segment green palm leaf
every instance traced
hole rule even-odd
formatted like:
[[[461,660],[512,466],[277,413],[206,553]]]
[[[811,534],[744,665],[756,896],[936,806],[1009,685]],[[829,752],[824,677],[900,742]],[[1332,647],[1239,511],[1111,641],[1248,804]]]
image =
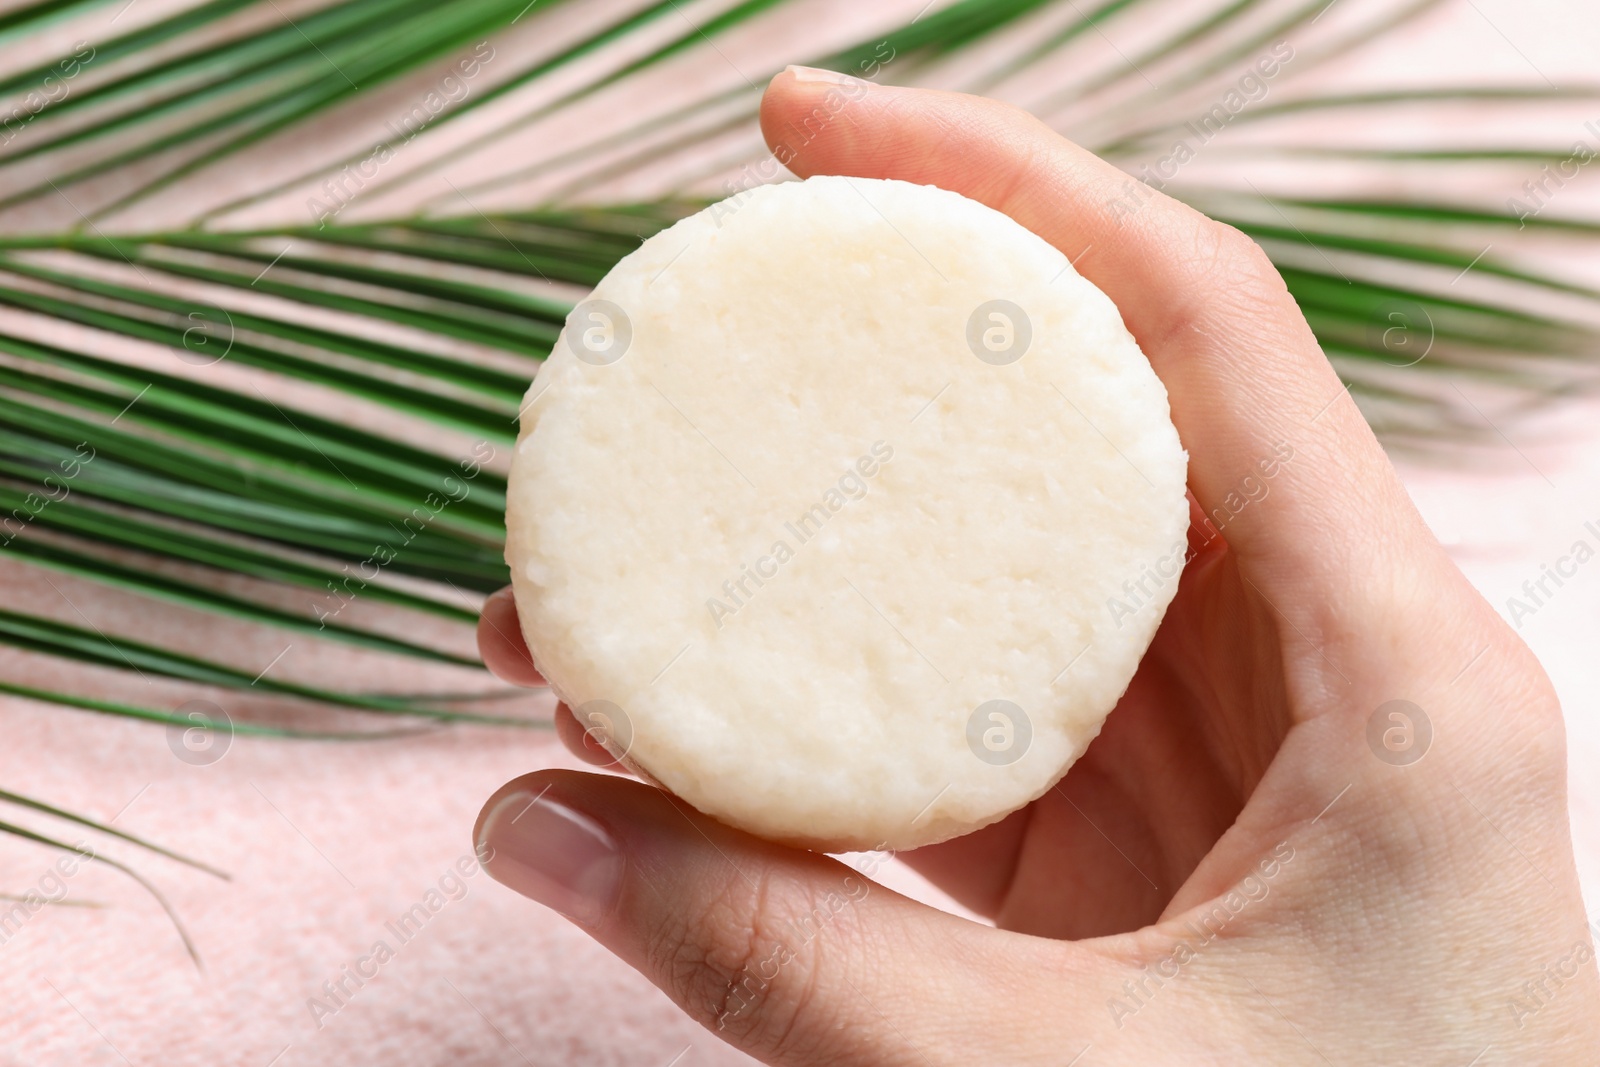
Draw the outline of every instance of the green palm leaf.
[[[528,4],[462,0],[443,6],[384,0],[329,3],[293,20],[245,0],[211,0],[0,79],[0,90],[20,90],[53,75],[81,81],[0,155],[0,173],[28,174],[6,202],[66,200],[77,217],[56,233],[20,232],[0,241],[0,308],[81,328],[89,337],[210,356],[503,447],[510,442],[519,393],[574,300],[642,239],[703,202],[695,198],[604,210],[540,206],[490,215],[479,212],[233,232],[185,228],[110,236],[97,221],[400,76],[446,59],[529,15]],[[95,456],[68,500],[46,509],[7,548],[31,562],[191,607],[394,654],[460,661],[451,654],[238,597],[104,554],[126,551],[308,589],[335,585],[450,475],[438,452],[270,398],[259,385],[216,384],[99,354],[96,345],[47,345],[0,322],[0,410],[7,427],[0,456],[0,502],[18,509],[73,445],[93,439]],[[1300,200],[1201,186],[1174,189],[1278,251],[1292,289],[1360,396],[1414,395],[1417,388],[1368,378],[1361,365],[1394,366],[1383,308],[1401,303],[1428,318],[1429,358],[1414,378],[1465,373],[1534,393],[1560,392],[1589,371],[1594,332],[1580,323],[1521,311],[1512,294],[1529,289],[1593,300],[1581,285],[1460,246],[1449,232],[1468,222],[1504,226],[1513,219],[1480,206]],[[1187,8],[1114,62],[1087,67],[1032,100],[1040,112],[1098,110],[1121,128],[1090,146],[1128,162],[1181,127],[1180,116],[1275,40],[1314,24],[1325,4],[1238,0]],[[1085,7],[1037,0],[959,1],[812,60],[848,70],[890,57],[909,78],[981,43],[988,59],[962,86],[990,90],[1057,63],[1063,52],[1122,31],[1172,4],[1109,0]],[[434,119],[430,134],[591,58],[595,72],[528,109],[504,111],[456,151],[494,142],[613,86],[773,13],[776,0],[745,0],[692,20],[673,3],[639,3],[622,16],[592,22]],[[485,471],[469,496],[408,540],[391,573],[450,585],[454,596],[372,582],[363,591],[376,602],[468,622],[458,590],[486,591],[505,580],[498,556],[503,480]],[[1278,97],[1239,114],[1241,129],[1291,115],[1424,102],[1519,106],[1592,95],[1592,88],[1466,87]],[[1333,258],[1366,257],[1400,268],[1471,268],[1508,295],[1464,300],[1427,284],[1353,284]],[[705,140],[749,119],[758,94],[748,82],[667,114],[668,124],[716,114]],[[1436,5],[1420,0],[1303,46],[1318,62]],[[639,129],[638,125],[456,189],[469,201]],[[1411,149],[1405,159],[1454,163],[1557,158],[1557,149]],[[209,220],[361,158],[348,152],[199,214]],[[97,6],[37,3],[8,15],[0,30],[17,35]],[[96,176],[149,162],[138,184],[109,199],[92,193]],[[449,168],[440,155],[375,183],[387,193]],[[1400,156],[1343,144],[1319,150],[1381,164]],[[1539,218],[1534,225],[1572,237],[1592,234],[1589,223]],[[1403,239],[1363,231],[1399,219],[1425,232]],[[1009,31],[1029,17],[1056,25],[1025,37]],[[373,321],[410,335],[403,343],[372,337]],[[299,306],[338,318],[337,326],[307,321]],[[646,170],[657,154],[647,150],[622,162]],[[1280,150],[1314,156],[1319,145],[1294,144]]]
[[[0,77],[0,549],[16,561],[211,616],[275,628],[288,640],[332,641],[362,655],[461,667],[480,595],[503,585],[504,472],[523,390],[581,295],[647,236],[749,180],[740,170],[765,154],[753,131],[760,83],[791,59],[898,82],[995,93],[1028,107],[1081,143],[1260,241],[1377,430],[1395,444],[1457,439],[1482,427],[1453,401],[1457,384],[1491,390],[1513,408],[1594,385],[1600,293],[1533,255],[1532,238],[1593,252],[1600,221],[1516,201],[1522,179],[1571,165],[1570,136],[1540,131],[1521,141],[1400,142],[1380,135],[1400,110],[1466,107],[1529,119],[1600,96],[1600,85],[1461,85],[1305,89],[1304,74],[1440,4],[1347,1],[1327,20],[1327,0],[941,0],[920,10],[763,51],[757,32],[806,0],[644,0],[600,10],[557,0],[351,0],[317,3],[291,19],[270,1],[204,0],[160,16],[84,0],[26,4],[0,15],[0,54],[24,55]],[[415,727],[517,721],[454,709],[474,692],[370,694],[257,677],[231,664],[53,619],[43,605],[0,610],[0,644],[57,660],[412,721]],[[1203,174],[1155,175],[1151,168],[1234,94],[1262,55],[1292,39],[1294,61],[1203,141]],[[187,727],[182,713],[4,680],[0,692],[93,712]],[[698,93],[667,92],[605,122],[586,121],[623,86],[672,84],[695,61],[710,71]],[[426,617],[456,627],[450,647],[338,609],[356,598],[399,619]],[[28,47],[43,30],[105,24],[70,53],[41,61]],[[1402,168],[1438,176],[1428,197],[1360,196]],[[1371,180],[1299,185],[1283,175],[1320,175],[1336,166]],[[621,181],[636,192],[627,203],[595,203]],[[271,723],[247,722],[237,732],[285,736]],[[69,847],[9,823],[0,826],[42,844]],[[1352,139],[1352,115],[1375,136]]]

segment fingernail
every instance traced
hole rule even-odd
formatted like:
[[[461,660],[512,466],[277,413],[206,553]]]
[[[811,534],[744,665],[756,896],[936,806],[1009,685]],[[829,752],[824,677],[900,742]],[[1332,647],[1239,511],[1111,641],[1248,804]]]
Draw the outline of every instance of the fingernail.
[[[873,84],[856,77],[832,70],[799,65],[790,65],[785,69],[796,81],[806,83],[819,83],[846,86],[861,86]]]
[[[613,838],[592,818],[541,793],[516,792],[499,799],[484,822],[477,848],[486,872],[497,881],[583,925],[594,926],[604,917],[618,894],[624,860]]]

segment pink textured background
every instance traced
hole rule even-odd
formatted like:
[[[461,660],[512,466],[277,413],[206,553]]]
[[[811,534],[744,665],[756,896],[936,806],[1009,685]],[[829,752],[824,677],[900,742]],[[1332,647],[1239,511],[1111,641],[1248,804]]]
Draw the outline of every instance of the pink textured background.
[[[678,1015],[664,997],[562,920],[477,875],[339,1013],[317,1029],[306,1002],[381,937],[394,943],[384,925],[415,904],[471,846],[467,836],[481,800],[505,780],[535,767],[575,765],[547,734],[465,728],[402,741],[353,745],[290,743],[242,738],[213,766],[191,766],[174,758],[164,729],[0,698],[0,785],[83,811],[213,862],[234,876],[225,884],[157,858],[132,857],[171,898],[205,956],[205,971],[196,972],[154,902],[114,872],[91,868],[71,879],[71,899],[106,906],[47,908],[0,950],[0,1064],[99,1065],[436,1064],[728,1064],[748,1061]],[[1459,468],[1407,465],[1405,478],[1424,514],[1473,581],[1497,607],[1582,536],[1584,520],[1600,521],[1600,403],[1567,405],[1503,430],[1518,448],[1475,453]],[[1600,46],[1600,13],[1589,3],[1470,0],[1344,63],[1327,75],[1384,82],[1454,72],[1453,80],[1526,79],[1530,64],[1552,80],[1591,74]],[[1600,636],[1600,561],[1595,561],[1522,627],[1561,691],[1569,720],[1575,833],[1588,900],[1600,899],[1600,679],[1593,667]],[[4,601],[74,620],[79,609],[112,635],[159,635],[198,648],[227,648],[230,661],[263,668],[289,643],[283,636],[197,618],[0,559]],[[335,647],[297,641],[273,669],[304,679],[393,686],[392,668]],[[0,891],[19,894],[37,885],[55,854],[0,838]],[[36,658],[0,650],[0,675],[49,683],[56,668]],[[463,672],[409,668],[409,686],[483,686]],[[179,689],[153,682],[136,684],[127,699],[159,706]],[[890,867],[884,880],[934,900],[936,896],[902,868]],[[1566,193],[1572,210],[1595,205],[1591,179]]]

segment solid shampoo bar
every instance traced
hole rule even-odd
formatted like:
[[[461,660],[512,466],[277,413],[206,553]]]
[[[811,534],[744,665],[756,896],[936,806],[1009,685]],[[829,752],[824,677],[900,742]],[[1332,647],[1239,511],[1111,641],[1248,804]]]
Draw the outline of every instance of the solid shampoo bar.
[[[714,817],[768,838],[820,849],[910,848],[956,836],[995,821],[1047,791],[1085,750],[1129,682],[1176,588],[1187,525],[1186,464],[1162,386],[1108,298],[1045,241],[1002,214],[951,192],[894,181],[828,177],[761,188],[717,205],[654,236],[616,266],[574,313],[529,392],[510,480],[507,552],[522,626],[538,665],[559,696],[629,765]]]

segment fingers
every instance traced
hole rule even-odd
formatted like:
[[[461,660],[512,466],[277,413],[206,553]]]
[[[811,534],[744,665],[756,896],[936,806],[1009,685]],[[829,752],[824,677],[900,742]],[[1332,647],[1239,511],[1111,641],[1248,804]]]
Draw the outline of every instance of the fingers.
[[[491,595],[484,605],[477,628],[477,640],[480,654],[486,667],[499,678],[511,684],[529,687],[542,686],[546,684],[536,667],[520,627],[511,587],[507,586]]]
[[[581,724],[570,707],[564,703],[559,703],[554,716],[554,724],[558,738],[570,752],[587,763],[599,767],[620,769],[621,765],[609,752],[596,733],[604,728],[598,724]]]
[[[520,627],[511,587],[506,587],[491,595],[484,605],[477,629],[479,651],[486,667],[499,678],[512,684],[530,687],[545,686],[546,682],[537,669]],[[553,719],[558,738],[574,755],[588,763],[600,767],[620,766],[593,733],[593,726],[580,724],[570,707],[564,703],[558,703]]]
[[[707,819],[658,790],[622,778],[549,770],[517,779],[490,798],[474,835],[489,874],[511,888],[564,914],[670,995],[685,1011],[719,1036],[768,1064],[893,1064],[925,1062],[926,1049],[962,1051],[971,1062],[985,1061],[984,1049],[960,1046],[994,1034],[971,1021],[1018,1018],[1017,988],[1072,968],[1075,947],[1017,938],[926,908],[873,883],[863,873],[823,856],[766,843]]]
[[[761,125],[777,157],[797,173],[893,178],[954,190],[1004,212],[1049,241],[1114,300],[1169,391],[1175,423],[1191,456],[1191,488],[1261,589],[1288,610],[1307,593],[1351,592],[1352,574],[1372,586],[1373,570],[1411,542],[1429,540],[1378,445],[1346,394],[1270,261],[1249,238],[1138,182],[1009,105],[960,94],[803,80],[787,72],[774,79],[763,101]]]

